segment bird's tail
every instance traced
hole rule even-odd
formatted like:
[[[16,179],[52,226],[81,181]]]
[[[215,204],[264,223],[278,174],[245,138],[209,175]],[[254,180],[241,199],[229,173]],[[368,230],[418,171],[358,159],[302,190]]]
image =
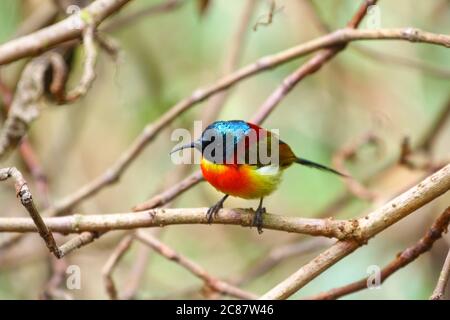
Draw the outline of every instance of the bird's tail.
[[[301,158],[297,157],[296,158],[295,162],[302,165],[313,168],[325,171],[344,177],[348,177],[348,176],[333,169],[317,163]]]

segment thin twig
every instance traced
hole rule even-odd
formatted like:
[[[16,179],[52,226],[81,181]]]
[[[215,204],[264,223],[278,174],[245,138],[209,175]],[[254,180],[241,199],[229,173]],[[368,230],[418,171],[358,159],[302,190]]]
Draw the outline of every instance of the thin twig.
[[[392,64],[422,71],[427,74],[435,77],[444,78],[450,78],[450,69],[447,69],[443,66],[437,66],[418,59],[396,55],[382,51],[375,50],[371,48],[358,45],[354,45],[350,49],[367,58],[381,62]],[[308,0],[304,0],[302,3],[312,19],[318,30],[323,33],[328,33],[332,31],[330,27],[323,19],[320,15],[316,2]]]
[[[129,276],[126,282],[126,285],[121,296],[122,299],[126,300],[135,299],[137,292],[139,288],[142,284],[142,279],[146,272],[148,268],[148,264],[150,249],[148,246],[140,244],[138,249],[137,256],[136,260],[132,268],[130,269]]]
[[[148,200],[140,204],[136,205],[133,209],[135,211],[142,211],[162,206],[169,202],[180,195],[185,191],[191,188],[196,185],[200,182],[203,181],[203,177],[201,171],[197,171],[192,174],[164,191],[154,196]]]
[[[38,116],[39,108],[38,104],[44,93],[44,79],[45,73],[50,63],[50,54],[46,54],[34,59],[27,64],[18,83],[17,88],[10,106],[7,118],[0,132],[0,160],[7,156],[19,143],[21,139],[25,136],[32,121]]]
[[[83,44],[85,51],[85,58],[83,74],[79,85],[66,94],[65,100],[68,102],[72,102],[76,100],[85,95],[91,86],[96,77],[95,70],[95,66],[97,59],[97,51],[95,45],[94,36],[95,28],[94,24],[90,24],[85,27],[82,34],[83,36]]]
[[[19,145],[19,151],[22,159],[26,165],[27,169],[31,174],[38,190],[40,197],[43,201],[45,207],[49,207],[49,202],[48,181],[47,177],[39,160],[37,155],[28,138],[25,136],[20,140]],[[0,94],[2,95],[1,99],[4,106],[4,110],[8,113],[12,103],[13,99],[13,94],[12,90],[5,85],[0,81]]]
[[[112,32],[125,27],[131,24],[135,23],[144,18],[157,14],[171,11],[181,7],[181,5],[187,2],[186,0],[166,0],[160,4],[152,5],[146,8],[137,10],[121,17],[118,17],[112,21],[102,28],[103,31]]]
[[[61,287],[64,282],[66,278],[66,272],[68,265],[67,261],[64,259],[57,259],[51,255],[50,268],[51,275],[41,295],[41,299],[56,299],[73,300],[72,295],[64,291]]]
[[[450,120],[450,96],[449,96],[444,106],[440,112],[439,112],[435,122],[430,128],[430,129],[425,136],[422,143],[419,148],[424,150],[425,152],[429,152],[435,143]]]
[[[67,241],[67,242],[60,246],[60,254],[62,258],[75,250],[80,248],[86,245],[91,243],[98,238],[103,234],[102,232],[90,231],[88,232],[82,232],[82,233]]]
[[[6,168],[0,169],[0,181],[4,181],[10,178],[12,178],[15,182],[16,195],[18,196],[22,204],[31,216],[34,226],[35,226],[50,252],[53,253],[58,259],[62,256],[60,251],[54,239],[52,234],[47,227],[35,206],[31,193],[25,180],[20,172],[16,168],[12,167],[10,168]]]
[[[241,285],[245,284],[257,278],[271,270],[282,262],[292,257],[301,256],[318,250],[327,247],[333,243],[333,239],[323,238],[314,238],[312,239],[302,239],[302,240],[276,247],[264,254],[264,258],[258,262],[235,280],[232,282]]]
[[[102,269],[103,281],[104,279],[107,294],[111,300],[115,300],[119,299],[118,293],[113,281],[112,277],[112,273],[119,262],[125,254],[130,248],[133,241],[133,235],[125,235],[119,243],[110,256]]]
[[[441,272],[436,286],[430,298],[430,300],[443,300],[444,298],[445,290],[450,277],[450,250],[449,250],[447,255]],[[447,210],[450,211],[450,208]]]
[[[222,294],[229,295],[241,299],[256,299],[257,296],[234,286],[224,281],[218,279],[209,274],[204,268],[188,258],[178,253],[173,249],[160,241],[151,235],[139,229],[136,233],[136,238],[143,243],[147,245],[160,254],[170,260],[175,262],[190,272],[197,277],[204,281],[206,287]]]

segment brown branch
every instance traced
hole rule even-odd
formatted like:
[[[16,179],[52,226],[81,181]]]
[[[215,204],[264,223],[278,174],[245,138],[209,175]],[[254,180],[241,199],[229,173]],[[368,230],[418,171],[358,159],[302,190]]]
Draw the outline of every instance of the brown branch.
[[[114,282],[112,278],[112,274],[115,268],[125,254],[130,248],[133,241],[133,235],[125,235],[119,243],[110,256],[102,269],[102,273],[104,282],[105,283],[106,291],[108,295],[111,300],[115,300],[119,299],[116,287],[115,288]]]
[[[93,242],[95,240],[100,237],[103,233],[101,232],[92,231],[88,232],[82,232],[82,233],[67,241],[67,242],[60,246],[60,253],[61,257],[63,257],[67,255],[73,251]]]
[[[148,261],[150,252],[150,248],[148,246],[142,245],[138,248],[137,257],[135,263],[131,269],[129,273],[129,277],[127,278],[126,285],[121,296],[122,299],[127,300],[135,299],[137,292],[139,288],[142,283],[142,279],[145,274],[147,270]]]
[[[57,17],[58,13],[58,9],[56,5],[51,1],[46,1],[35,6],[29,16],[18,26],[16,31],[14,35],[14,38],[20,37],[36,31],[54,22]]]
[[[65,98],[65,102],[72,102],[84,96],[92,85],[93,81],[94,81],[96,76],[95,71],[95,66],[97,59],[97,52],[94,39],[95,26],[91,23],[85,27],[82,33],[83,37],[83,42],[85,53],[85,58],[83,74],[79,84],[75,88],[68,92]]]
[[[156,227],[178,224],[209,224],[206,214],[208,208],[190,208],[176,209],[157,208],[146,211],[93,215],[71,215],[59,217],[51,217],[43,218],[50,231],[66,234],[70,233],[93,232],[104,232],[114,230],[126,230],[139,228]],[[263,227],[269,229],[318,236],[323,236],[340,239],[353,238],[357,222],[351,220],[318,219],[283,216],[267,213],[264,217]],[[219,224],[238,225],[246,227],[252,227],[254,211],[250,209],[222,209],[213,222]],[[36,232],[36,227],[29,218],[8,217],[0,217],[0,232]]]
[[[288,297],[297,291],[331,266],[361,246],[374,236],[393,224],[446,192],[450,189],[450,163],[444,168],[430,176],[415,186],[366,216],[357,220],[358,227],[354,233],[358,240],[351,239],[338,242],[305,265],[292,275],[262,296],[262,299],[283,299]]]
[[[40,195],[43,200],[45,206],[48,207],[49,203],[48,180],[46,175],[36,153],[27,137],[23,137],[19,143],[19,151],[22,159],[26,165],[27,169],[31,174],[33,178]],[[2,100],[4,107],[6,114],[10,109],[13,98],[13,94],[12,90],[2,83],[0,79],[0,93],[2,96]]]
[[[57,23],[30,34],[10,41],[4,44],[0,45],[0,65],[6,64],[28,56],[34,56],[56,45],[69,40],[77,39],[82,33],[86,26],[92,23],[94,26],[98,26],[102,21],[119,10],[131,0],[97,0],[82,10],[79,14],[73,15]]]
[[[450,79],[450,69],[446,68],[443,66],[437,66],[418,59],[391,54],[366,47],[360,46],[353,46],[352,49],[363,56],[379,62],[383,62],[395,65],[396,66],[401,66],[422,71],[426,74],[436,77],[446,79]]]
[[[433,146],[450,119],[450,97],[448,97],[443,109],[439,112],[435,122],[430,128],[419,148],[427,152],[431,151],[432,146]]]
[[[430,300],[443,300],[444,298],[445,290],[450,277],[450,250],[449,250],[447,255],[441,272],[436,286],[430,298]],[[450,207],[446,210],[450,211]]]
[[[52,234],[46,225],[35,206],[31,193],[25,180],[20,172],[16,168],[12,167],[10,168],[0,169],[0,181],[4,181],[11,178],[15,181],[15,185],[16,193],[20,200],[23,205],[30,215],[34,226],[38,231],[45,243],[50,252],[54,254],[57,258],[61,258],[61,253],[54,239]]]
[[[56,299],[73,300],[72,295],[64,291],[61,287],[64,282],[66,278],[66,272],[68,265],[66,259],[57,259],[53,257],[50,257],[51,261],[50,262],[50,269],[51,275],[43,291],[40,295],[40,299]]]
[[[436,241],[442,237],[443,233],[447,232],[448,225],[450,221],[450,206],[440,215],[422,238],[418,242],[399,253],[396,258],[381,270],[380,278],[381,284],[391,275],[416,259],[422,254],[430,250],[434,243]],[[326,299],[337,299],[341,297],[367,288],[367,284],[368,278],[363,278],[363,279],[341,287],[337,288],[306,298],[307,299],[321,300]]]
[[[257,278],[271,270],[282,262],[290,258],[307,254],[316,251],[332,244],[334,240],[326,238],[314,238],[305,240],[297,241],[293,243],[289,243],[275,248],[264,254],[264,258],[252,267],[246,271],[243,275],[238,277],[233,283],[241,285],[245,284]]]
[[[49,58],[50,54],[45,54],[29,62],[24,70],[18,83],[17,88],[10,106],[7,118],[0,132],[0,159],[4,158],[10,151],[16,147],[27,132],[30,124],[38,115],[38,104],[44,93],[44,76],[49,64]]]
[[[201,171],[197,171],[192,174],[164,191],[154,196],[150,199],[140,204],[136,205],[133,209],[135,211],[142,211],[162,206],[171,201],[180,195],[187,190],[198,184],[199,182],[203,181],[203,177]]]
[[[195,276],[201,279],[205,284],[206,288],[208,288],[219,293],[235,297],[239,299],[256,299],[257,296],[234,286],[224,281],[218,279],[209,274],[206,270],[195,262],[184,256],[178,253],[173,249],[160,241],[151,235],[140,230],[136,231],[136,238],[143,243],[147,245],[164,257],[178,264],[190,272]]]
[[[160,13],[169,12],[178,8],[188,1],[182,0],[168,0],[156,5],[152,5],[147,8],[137,10],[126,15],[122,17],[118,17],[112,21],[102,28],[103,31],[112,32],[129,25],[137,22],[143,18],[151,16]]]
[[[357,53],[373,60],[384,62],[414,69],[418,69],[429,75],[442,78],[450,78],[450,69],[446,69],[442,66],[436,66],[421,60],[407,57],[394,55],[389,53],[375,50],[371,48],[356,45],[349,48],[357,52]],[[332,31],[328,24],[324,22],[323,18],[320,15],[315,1],[305,0],[302,3],[318,30],[323,33],[328,33]]]

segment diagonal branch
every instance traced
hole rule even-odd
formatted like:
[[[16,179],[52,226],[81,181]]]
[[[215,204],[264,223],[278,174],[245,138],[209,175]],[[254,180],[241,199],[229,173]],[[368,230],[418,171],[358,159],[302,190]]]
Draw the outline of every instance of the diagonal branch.
[[[15,185],[16,193],[25,209],[27,210],[31,217],[34,225],[37,230],[47,246],[50,252],[54,254],[57,258],[61,258],[61,253],[54,239],[52,234],[46,225],[35,206],[31,193],[25,180],[20,172],[16,168],[12,167],[10,168],[6,168],[0,169],[0,181],[4,181],[11,178],[15,181]]]
[[[447,255],[441,272],[436,286],[430,298],[430,300],[443,300],[446,287],[450,277],[450,250],[449,250]],[[448,208],[447,211],[450,211],[450,208]]]
[[[442,234],[446,232],[450,221],[450,207],[448,207],[436,220],[427,232],[418,242],[399,253],[396,258],[381,270],[380,279],[382,284],[387,278],[400,269],[412,262],[422,254],[430,250],[434,243],[436,241],[442,237]],[[337,299],[341,297],[367,288],[367,282],[368,278],[364,278],[360,280],[344,286],[337,288],[307,298],[305,299],[324,300]]]
[[[112,278],[112,273],[116,266],[120,261],[125,254],[130,248],[132,244],[133,240],[133,235],[128,234],[119,243],[112,254],[108,259],[102,270],[102,273],[105,284],[106,290],[110,299],[115,300],[119,299],[115,285]]]
[[[255,299],[257,296],[234,286],[226,282],[216,278],[209,274],[204,268],[188,258],[180,254],[170,247],[160,241],[151,235],[140,230],[136,231],[136,238],[143,243],[149,246],[154,250],[166,258],[175,262],[190,272],[195,276],[199,278],[204,282],[206,287],[223,294],[235,297],[239,299]]]

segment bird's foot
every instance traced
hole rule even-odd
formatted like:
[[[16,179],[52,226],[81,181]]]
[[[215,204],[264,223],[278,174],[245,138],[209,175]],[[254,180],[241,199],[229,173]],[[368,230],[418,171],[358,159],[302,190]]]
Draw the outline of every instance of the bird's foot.
[[[208,223],[211,224],[213,220],[213,218],[217,216],[218,212],[223,208],[223,203],[224,202],[220,201],[216,203],[216,204],[209,208],[206,215]]]
[[[255,212],[252,225],[253,226],[257,227],[257,230],[260,235],[263,231],[262,227],[263,223],[263,214],[267,213],[266,212],[266,209],[263,207],[258,207]]]

